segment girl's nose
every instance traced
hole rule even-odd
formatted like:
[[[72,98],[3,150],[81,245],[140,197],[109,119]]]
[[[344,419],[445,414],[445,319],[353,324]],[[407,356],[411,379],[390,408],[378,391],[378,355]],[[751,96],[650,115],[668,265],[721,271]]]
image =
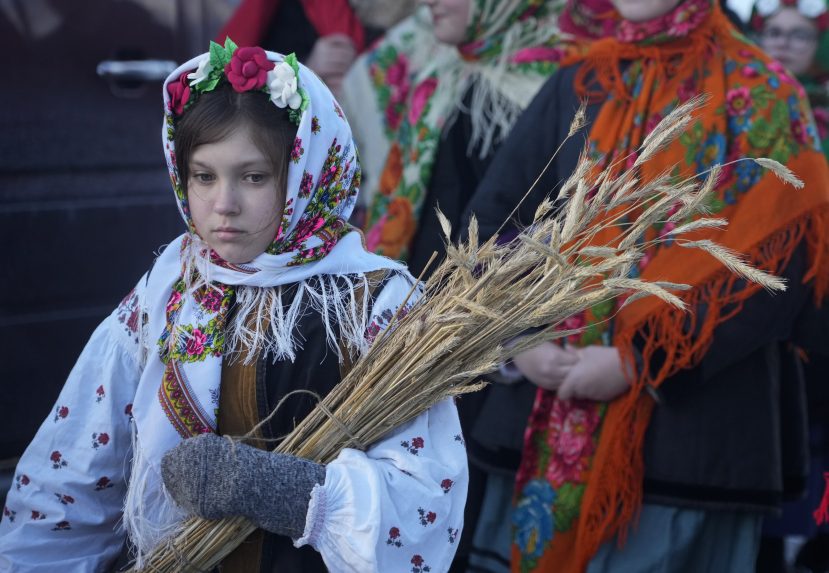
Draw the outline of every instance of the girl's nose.
[[[220,182],[218,186],[216,198],[214,204],[214,210],[217,214],[224,215],[237,215],[240,211],[240,204],[238,196],[238,191],[232,182]]]

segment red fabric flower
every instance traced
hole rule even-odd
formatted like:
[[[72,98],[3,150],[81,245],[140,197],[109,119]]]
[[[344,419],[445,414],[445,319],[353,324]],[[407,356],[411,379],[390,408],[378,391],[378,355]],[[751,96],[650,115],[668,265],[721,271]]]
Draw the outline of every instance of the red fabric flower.
[[[181,74],[175,82],[168,82],[167,89],[170,99],[169,105],[171,110],[177,115],[182,115],[185,105],[189,100],[191,92],[187,77],[188,73],[186,72]]]
[[[265,52],[261,47],[242,47],[236,49],[230,61],[225,68],[225,73],[234,90],[241,93],[263,87],[267,79],[267,72],[274,68],[274,63],[269,61]]]

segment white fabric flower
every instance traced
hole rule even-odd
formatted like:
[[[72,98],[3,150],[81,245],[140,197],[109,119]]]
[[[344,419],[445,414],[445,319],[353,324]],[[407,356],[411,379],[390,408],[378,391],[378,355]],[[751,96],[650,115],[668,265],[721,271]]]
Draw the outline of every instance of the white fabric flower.
[[[825,1],[826,0],[798,0],[798,11],[804,16],[808,18],[816,18],[828,10]]]
[[[758,0],[755,5],[757,11],[761,16],[766,17],[777,11],[780,7],[780,0]]]
[[[205,80],[213,70],[213,66],[211,65],[209,57],[205,57],[200,62],[195,72],[188,74],[187,77],[190,81],[190,86],[194,86],[199,83]]]
[[[302,103],[302,99],[298,91],[298,84],[296,74],[291,66],[285,62],[281,62],[276,65],[274,69],[268,72],[267,77],[268,85],[270,93],[270,98],[276,106],[282,108],[289,107],[294,110],[298,109]]]

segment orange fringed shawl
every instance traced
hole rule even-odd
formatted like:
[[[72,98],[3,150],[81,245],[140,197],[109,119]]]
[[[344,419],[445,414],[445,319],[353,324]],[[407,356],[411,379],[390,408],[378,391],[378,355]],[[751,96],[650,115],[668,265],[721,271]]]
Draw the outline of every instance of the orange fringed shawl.
[[[770,157],[789,167],[806,184],[802,190],[793,189],[750,160],[724,166],[709,210],[729,220],[728,230],[698,230],[689,240],[708,238],[748,256],[755,265],[776,274],[783,270],[796,247],[806,240],[811,267],[804,281],[811,281],[818,300],[823,298],[829,285],[829,238],[829,169],[819,148],[814,123],[801,87],[788,73],[737,32],[718,9],[706,0],[687,0],[659,21],[640,25],[621,23],[617,37],[600,40],[570,63],[582,63],[576,77],[576,92],[593,97],[608,95],[588,136],[589,152],[607,168],[632,169],[638,147],[660,119],[695,94],[704,93],[710,98],[684,135],[640,168],[640,179],[647,182],[668,170],[680,179],[741,158]],[[705,252],[669,244],[649,250],[636,273],[645,279],[681,282],[693,286],[684,296],[691,308],[705,307],[704,315],[677,312],[652,296],[628,305],[614,318],[612,342],[627,363],[633,365],[635,336],[642,363],[628,393],[606,406],[585,402],[561,403],[551,392],[539,391],[526,435],[524,455],[517,482],[516,542],[513,548],[513,571],[582,572],[600,545],[619,533],[621,540],[641,505],[643,472],[642,447],[654,402],[644,388],[655,387],[680,370],[697,366],[709,347],[716,327],[736,314],[759,287],[743,283]],[[651,228],[644,240],[671,231],[671,223]],[[614,240],[611,228],[596,243]],[[660,368],[652,369],[658,351]],[[622,60],[630,63],[623,72],[620,67]]]

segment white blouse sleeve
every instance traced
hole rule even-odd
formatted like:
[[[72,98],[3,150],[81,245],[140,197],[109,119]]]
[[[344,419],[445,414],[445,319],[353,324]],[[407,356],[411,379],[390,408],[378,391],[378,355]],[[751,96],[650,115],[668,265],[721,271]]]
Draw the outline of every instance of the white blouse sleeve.
[[[138,293],[134,290],[125,298],[112,315],[103,321],[94,332],[71,372],[52,410],[19,461],[0,524],[0,571],[31,572],[94,572],[106,570],[122,549],[125,534],[116,530],[126,489],[126,476],[129,466],[131,446],[131,404],[139,377],[138,337],[140,314]]]
[[[347,448],[327,467],[325,483],[314,488],[307,516],[305,533],[294,545],[310,545],[320,552],[328,568],[333,572],[410,571],[414,573],[436,573],[449,570],[463,525],[463,515],[468,483],[467,457],[456,408],[453,399],[446,399],[403,426],[364,452]],[[375,302],[374,316],[382,322],[387,322],[390,312],[408,291],[412,282],[400,275],[388,283]]]

